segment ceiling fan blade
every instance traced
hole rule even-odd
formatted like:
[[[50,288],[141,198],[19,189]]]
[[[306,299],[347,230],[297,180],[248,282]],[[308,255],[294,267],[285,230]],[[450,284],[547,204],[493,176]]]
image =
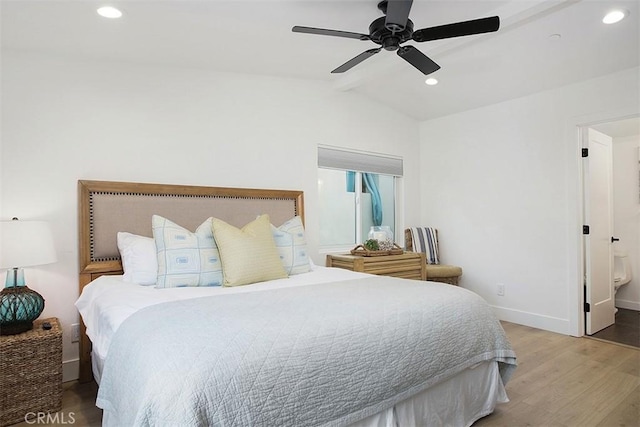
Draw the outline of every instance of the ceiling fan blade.
[[[358,55],[340,66],[332,71],[331,73],[342,73],[348,70],[357,65],[363,61],[376,54],[380,52],[382,48],[374,48],[376,49],[371,49],[364,52]]]
[[[302,33],[321,35],[334,36],[348,38],[363,40],[370,40],[369,35],[358,33],[336,30],[318,28],[299,26],[294,26],[292,29],[293,32]]]
[[[399,56],[415,67],[425,75],[431,74],[441,68],[440,66],[424,54],[419,50],[412,46],[406,46],[400,47],[397,51],[398,56]]]
[[[412,39],[417,42],[422,42],[470,35],[483,33],[494,32],[498,30],[500,25],[500,18],[496,16],[438,26],[421,29],[414,31]]]
[[[413,0],[388,0],[386,8],[386,13],[385,26],[389,31],[398,32],[405,29],[408,19]]]

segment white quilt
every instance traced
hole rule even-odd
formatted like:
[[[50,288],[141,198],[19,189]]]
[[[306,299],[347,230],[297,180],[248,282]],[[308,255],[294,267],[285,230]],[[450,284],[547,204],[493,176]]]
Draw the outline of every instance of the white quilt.
[[[152,305],[173,301],[210,296],[220,296],[238,293],[258,292],[267,290],[335,282],[370,276],[366,274],[335,268],[330,268],[314,265],[311,272],[291,276],[285,279],[279,279],[242,286],[234,287],[186,287],[157,289],[153,286],[143,286],[123,281],[123,276],[107,275],[99,277],[83,288],[81,295],[75,304],[83,319],[86,328],[86,332],[92,343],[92,354],[102,361],[106,358],[113,335],[124,321],[135,312]]]
[[[111,421],[119,425],[162,426],[187,425],[264,426],[345,425],[381,411],[483,360],[499,361],[502,380],[506,383],[515,364],[515,356],[501,327],[486,302],[473,293],[454,286],[377,276],[369,276],[349,281],[191,299],[152,305],[128,316],[117,329],[109,346],[97,400],[98,406],[119,418]]]

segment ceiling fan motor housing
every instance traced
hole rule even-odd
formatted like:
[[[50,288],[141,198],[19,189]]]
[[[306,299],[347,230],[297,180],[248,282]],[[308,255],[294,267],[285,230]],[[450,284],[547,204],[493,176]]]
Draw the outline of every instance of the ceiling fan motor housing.
[[[398,49],[400,44],[412,38],[413,30],[413,22],[408,18],[405,28],[401,31],[397,32],[393,32],[387,29],[385,25],[385,17],[380,17],[372,22],[369,27],[370,40],[377,44],[381,45],[386,50],[394,51]]]

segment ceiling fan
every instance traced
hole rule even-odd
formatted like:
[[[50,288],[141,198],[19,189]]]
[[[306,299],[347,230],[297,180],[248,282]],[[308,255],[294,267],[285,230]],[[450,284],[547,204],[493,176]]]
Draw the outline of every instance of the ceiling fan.
[[[374,42],[382,47],[367,50],[348,61],[332,71],[332,73],[342,73],[348,70],[384,49],[390,51],[396,51],[398,55],[424,74],[427,75],[438,70],[440,66],[413,46],[401,46],[401,44],[410,40],[417,42],[422,42],[498,31],[500,24],[500,18],[496,16],[420,29],[413,31],[413,23],[409,18],[409,13],[414,0],[382,0],[377,7],[386,15],[375,20],[369,25],[369,34],[365,34],[336,30],[299,26],[292,27],[293,32],[341,37]]]

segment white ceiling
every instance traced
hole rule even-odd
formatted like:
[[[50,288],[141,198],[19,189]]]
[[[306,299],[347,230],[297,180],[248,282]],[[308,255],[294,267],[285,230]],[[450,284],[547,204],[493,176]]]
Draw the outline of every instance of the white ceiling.
[[[632,136],[640,135],[640,118],[634,117],[635,118],[622,119],[617,121],[598,124],[591,127],[613,138],[622,138]]]
[[[378,46],[371,42],[342,38],[292,33],[291,26],[299,25],[368,33],[369,23],[380,16],[375,0],[289,0],[285,1],[159,0],[133,0],[108,2],[88,0],[0,0],[2,49],[9,49],[58,54],[88,59],[120,61],[330,81],[336,90],[352,90],[420,120],[424,120],[482,106],[638,66],[640,53],[640,2],[624,0],[510,0],[444,0],[415,0],[410,15],[416,29],[494,15],[501,16],[501,29],[495,33],[422,43],[410,42],[443,67],[432,75],[441,81],[437,86],[425,86],[423,75],[392,52],[383,51],[342,75],[331,75],[330,71],[363,51]],[[627,9],[631,14],[619,24],[603,25],[601,20],[605,12],[615,7]],[[125,14],[120,20],[109,20],[96,15],[96,8],[107,3],[119,7]],[[559,40],[549,37],[559,33]]]

